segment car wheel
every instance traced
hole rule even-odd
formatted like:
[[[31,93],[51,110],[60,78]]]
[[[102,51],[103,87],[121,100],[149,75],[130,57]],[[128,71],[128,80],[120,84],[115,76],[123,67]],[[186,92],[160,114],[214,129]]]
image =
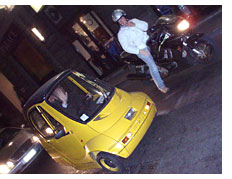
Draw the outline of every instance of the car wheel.
[[[97,157],[97,161],[103,169],[110,172],[111,173],[123,173],[124,169],[124,167],[122,163],[122,159],[118,156],[106,153],[99,153]]]

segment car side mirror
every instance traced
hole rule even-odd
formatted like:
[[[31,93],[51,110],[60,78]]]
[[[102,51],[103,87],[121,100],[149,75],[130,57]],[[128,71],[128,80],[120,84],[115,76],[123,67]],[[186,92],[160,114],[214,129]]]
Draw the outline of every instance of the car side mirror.
[[[59,139],[64,136],[69,134],[70,133],[65,133],[65,131],[63,129],[59,131],[58,132],[55,136],[54,135],[55,139]]]

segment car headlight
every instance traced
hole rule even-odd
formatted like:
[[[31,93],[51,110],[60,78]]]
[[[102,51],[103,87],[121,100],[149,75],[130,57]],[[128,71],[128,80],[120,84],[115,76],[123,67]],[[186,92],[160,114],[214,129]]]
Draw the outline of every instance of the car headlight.
[[[177,28],[181,31],[187,30],[189,27],[190,26],[188,21],[187,20],[183,20],[178,24]]]
[[[14,166],[14,163],[10,161],[9,162],[8,160],[7,165],[11,170]]]
[[[132,107],[131,107],[129,111],[127,113],[124,118],[129,119],[127,120],[131,120],[133,118],[135,111]]]
[[[2,164],[1,166],[0,164],[0,172],[1,174],[5,174],[9,173],[10,169],[6,164]]]
[[[33,136],[31,139],[33,143],[39,143],[40,141],[38,137],[37,136]]]
[[[6,174],[10,172],[10,171],[14,166],[13,162],[9,161],[5,164],[1,164],[0,167],[0,174]]]

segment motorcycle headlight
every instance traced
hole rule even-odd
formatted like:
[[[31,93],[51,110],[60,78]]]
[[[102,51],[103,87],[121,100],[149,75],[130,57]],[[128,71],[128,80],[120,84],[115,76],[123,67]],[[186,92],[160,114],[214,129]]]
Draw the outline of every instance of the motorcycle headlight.
[[[178,27],[177,25],[178,30],[183,31],[188,29],[189,27],[190,26],[188,21],[186,20],[182,20],[178,25]]]

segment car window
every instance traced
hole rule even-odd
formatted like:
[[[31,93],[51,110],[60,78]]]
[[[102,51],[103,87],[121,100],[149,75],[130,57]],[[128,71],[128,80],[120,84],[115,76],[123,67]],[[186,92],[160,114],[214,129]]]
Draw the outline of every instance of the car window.
[[[0,133],[0,149],[2,148],[7,144],[19,133],[20,129],[10,128],[7,128],[3,129]]]
[[[48,98],[48,103],[63,113],[70,118],[78,122],[86,123],[92,119],[104,106],[109,100],[109,97],[113,90],[113,88],[107,88],[106,89],[104,85],[100,85],[93,81],[88,79],[83,76],[77,76],[76,74],[72,74],[61,81]]]
[[[38,110],[34,109],[35,110],[32,110],[30,114],[30,118],[33,123],[34,127],[46,138],[49,138],[54,137],[55,133],[54,132],[44,119]]]
[[[41,107],[39,107],[39,108],[47,119],[49,120],[57,132],[64,129],[63,125],[62,125],[56,120],[48,113]]]

